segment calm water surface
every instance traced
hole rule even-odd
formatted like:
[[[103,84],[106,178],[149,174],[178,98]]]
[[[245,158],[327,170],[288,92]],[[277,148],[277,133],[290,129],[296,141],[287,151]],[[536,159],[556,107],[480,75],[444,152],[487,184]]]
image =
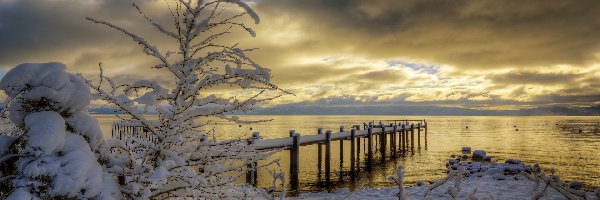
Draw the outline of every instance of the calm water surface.
[[[453,117],[394,116],[268,116],[242,116],[252,120],[273,119],[273,121],[258,124],[239,126],[226,123],[218,123],[215,129],[218,139],[233,137],[246,137],[257,130],[264,139],[288,137],[291,129],[295,130],[303,135],[315,135],[319,127],[337,132],[341,124],[349,129],[351,125],[373,120],[416,119],[427,119],[429,127],[426,147],[423,139],[420,148],[398,154],[397,158],[390,160],[390,155],[387,156],[388,162],[376,162],[374,169],[368,173],[361,169],[356,177],[350,176],[349,152],[345,151],[343,163],[339,158],[339,141],[332,142],[331,188],[349,188],[353,190],[362,188],[389,187],[395,186],[385,178],[392,175],[397,166],[402,165],[406,168],[406,183],[413,184],[419,180],[431,181],[445,176],[445,164],[452,154],[458,154],[461,146],[470,146],[474,149],[483,149],[496,160],[511,158],[520,159],[529,164],[538,162],[545,169],[555,168],[563,180],[579,180],[589,187],[600,187],[600,117],[548,117],[544,116],[528,117],[467,117],[459,116]],[[323,167],[320,171],[317,166],[317,145],[301,147],[300,162],[299,191],[322,191],[328,187],[324,182]],[[289,178],[289,151],[282,151],[272,156],[273,159],[281,159],[280,166],[270,166],[270,170],[281,170]],[[111,124],[116,118],[111,115],[96,115],[100,122],[106,137],[110,137]],[[269,187],[272,181],[266,168],[259,171],[259,187]],[[348,151],[350,144],[345,141],[344,148]],[[381,156],[377,153],[374,160],[381,160]],[[363,159],[359,166],[364,167]]]

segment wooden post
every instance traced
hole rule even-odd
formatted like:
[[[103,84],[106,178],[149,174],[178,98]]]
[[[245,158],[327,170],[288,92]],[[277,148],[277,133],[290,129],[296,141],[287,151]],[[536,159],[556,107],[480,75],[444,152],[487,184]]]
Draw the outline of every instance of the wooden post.
[[[421,123],[418,123],[417,132],[418,145],[420,148],[421,136]]]
[[[414,148],[414,124],[411,124],[410,129],[411,138],[410,140],[411,144],[411,148]]]
[[[331,130],[327,130],[325,134],[326,135],[325,144],[326,145],[325,150],[325,173],[327,185],[331,185],[329,184],[330,180],[330,169],[331,151]]]
[[[298,185],[299,181],[298,177],[299,171],[299,158],[300,144],[299,142],[300,138],[300,134],[295,133],[295,131],[290,131],[290,134],[294,134],[292,136],[292,144],[293,142],[290,152],[290,183],[292,191],[297,191],[298,189]]]
[[[368,156],[367,162],[368,160],[367,167],[369,169],[373,168],[372,167],[372,162],[373,158],[372,153],[372,142],[373,136],[372,131],[372,127],[368,127],[368,142],[367,146],[368,151],[367,158]]]
[[[340,141],[340,147],[339,145],[340,151],[340,167],[343,167],[343,163],[344,159],[343,160],[344,152],[344,142],[345,138],[342,138]],[[343,132],[344,132],[344,126],[340,126],[340,133]]]
[[[360,137],[356,139],[356,146],[357,144],[356,152],[356,156],[357,166],[360,166],[360,162],[361,146],[361,139]]]
[[[256,161],[254,161],[252,162],[247,164],[247,170],[246,179],[246,183],[250,184],[251,185],[256,186],[258,174],[257,175],[258,170],[258,166]],[[251,145],[255,143],[256,141],[260,140],[260,134],[259,132],[255,132],[251,135],[253,136],[248,140],[248,144]]]
[[[322,144],[320,143],[318,143],[318,157],[317,155],[318,160],[317,165],[319,173],[320,175],[322,163]],[[318,135],[322,135],[323,134],[323,130],[322,128],[318,128],[317,133]]]
[[[380,146],[380,150],[382,158],[382,160],[386,161],[385,160],[386,150],[387,137],[386,130],[384,125],[382,125],[381,128],[382,132],[381,133]]]
[[[401,140],[402,146],[403,151],[405,151],[407,142],[406,131],[406,124],[402,124],[401,136]]]
[[[427,121],[424,122],[425,126],[424,128],[425,136],[425,146],[427,149],[427,132],[428,128]]]
[[[351,131],[351,135],[350,138],[351,142],[350,149],[350,157],[351,171],[354,171],[355,167],[355,139],[356,129],[353,128]]]
[[[397,130],[397,126],[395,123],[393,126],[393,132],[391,136],[392,136],[391,143],[391,148],[392,154],[395,158],[396,152],[396,142],[397,136],[396,138]]]

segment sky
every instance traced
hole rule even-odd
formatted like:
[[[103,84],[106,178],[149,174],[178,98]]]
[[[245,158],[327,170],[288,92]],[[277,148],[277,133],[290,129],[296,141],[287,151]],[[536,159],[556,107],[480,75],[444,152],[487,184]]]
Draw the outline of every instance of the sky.
[[[260,24],[248,23],[258,34],[255,38],[242,31],[230,39],[245,47],[259,49],[249,54],[257,63],[271,69],[274,83],[296,95],[286,95],[266,105],[257,113],[296,114],[325,114],[337,111],[343,113],[386,114],[472,115],[600,115],[600,1],[591,0],[570,1],[560,0],[530,1],[402,0],[258,0],[248,2],[262,18]],[[126,27],[158,43],[167,39],[159,37],[130,3],[135,2],[152,18],[160,22],[169,22],[166,0],[0,0],[0,75],[20,63],[56,61],[66,63],[70,72],[93,76],[98,73],[98,62],[102,62],[107,75],[119,80],[150,79],[169,82],[167,75],[147,69],[157,62],[142,53],[140,47],[122,34],[85,20],[86,15]],[[224,90],[215,93],[228,93]]]

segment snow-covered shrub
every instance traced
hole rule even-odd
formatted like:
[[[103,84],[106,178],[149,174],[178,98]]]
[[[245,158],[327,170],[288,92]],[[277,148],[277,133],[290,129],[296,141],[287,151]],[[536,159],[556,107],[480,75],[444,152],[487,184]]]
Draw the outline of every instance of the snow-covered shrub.
[[[399,200],[405,200],[408,198],[405,196],[404,187],[404,168],[403,166],[399,166],[396,171],[396,175],[395,177],[393,176],[388,177],[388,179],[395,182],[398,186],[399,190],[397,195]]]
[[[177,49],[162,48],[131,32],[114,24],[88,17],[90,21],[108,27],[124,34],[132,39],[142,47],[144,53],[154,58],[159,63],[151,68],[175,80],[170,84],[164,85],[152,80],[141,80],[117,86],[111,78],[104,76],[101,66],[100,76],[98,82],[86,81],[95,91],[95,96],[99,99],[115,105],[132,118],[127,121],[144,126],[156,141],[146,141],[142,139],[131,137],[126,142],[129,146],[118,145],[110,146],[120,149],[114,163],[109,163],[111,172],[121,177],[122,191],[127,198],[158,198],[183,197],[216,199],[231,198],[243,198],[247,195],[233,182],[245,174],[247,165],[266,158],[267,154],[256,150],[244,140],[215,141],[206,140],[214,120],[225,120],[236,123],[253,123],[226,114],[248,111],[258,104],[276,98],[285,92],[269,82],[271,77],[270,70],[256,63],[245,54],[255,49],[243,49],[230,38],[223,38],[239,28],[255,37],[255,32],[240,20],[245,16],[249,16],[255,23],[259,23],[259,17],[247,4],[238,0],[193,1],[187,0],[167,1],[170,6],[164,8],[173,17],[174,25],[164,26],[152,20],[134,3],[136,10],[160,33],[172,39],[177,44]],[[140,106],[158,111],[158,120],[149,120]],[[212,89],[227,87],[233,92],[223,95],[216,95],[210,92]]]
[[[3,184],[0,190],[0,197],[10,199],[29,199],[68,198],[87,199],[91,198],[100,199],[120,199],[120,193],[111,175],[104,172],[102,166],[98,161],[104,162],[105,155],[103,138],[96,120],[90,116],[85,108],[89,104],[91,97],[90,91],[84,80],[77,76],[66,72],[63,63],[44,63],[42,64],[22,64],[9,71],[0,82],[0,87],[8,96],[9,117],[11,121],[19,130],[0,137],[0,156],[4,167],[0,168]]]

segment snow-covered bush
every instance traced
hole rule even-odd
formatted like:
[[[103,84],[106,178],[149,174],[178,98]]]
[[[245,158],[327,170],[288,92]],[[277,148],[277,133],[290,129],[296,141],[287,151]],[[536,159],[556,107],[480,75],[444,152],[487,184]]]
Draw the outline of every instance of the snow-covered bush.
[[[395,182],[398,186],[399,190],[397,195],[399,200],[405,200],[408,198],[405,196],[404,187],[404,168],[403,166],[399,166],[396,171],[396,175],[395,177],[393,176],[388,177],[388,179]]]
[[[249,195],[233,183],[245,174],[246,166],[266,158],[267,154],[256,150],[244,140],[215,141],[206,140],[214,120],[225,120],[236,123],[253,123],[226,114],[248,111],[258,104],[271,100],[286,92],[270,83],[270,70],[259,65],[246,55],[251,49],[243,49],[230,39],[224,37],[239,28],[252,36],[256,33],[241,21],[244,16],[249,16],[255,23],[259,23],[259,17],[247,4],[239,0],[193,1],[192,0],[167,1],[170,6],[166,7],[173,18],[174,25],[164,26],[152,20],[134,3],[136,10],[160,33],[172,39],[177,44],[177,49],[164,49],[129,31],[114,24],[88,17],[90,21],[108,27],[124,34],[142,46],[143,52],[157,60],[158,64],[151,68],[175,80],[171,85],[162,85],[156,81],[148,80],[141,80],[117,86],[111,78],[104,76],[101,66],[100,76],[98,82],[86,81],[94,90],[97,98],[115,105],[131,117],[128,121],[145,127],[157,142],[153,142],[133,137],[127,139],[128,146],[118,145],[110,146],[120,149],[114,163],[109,163],[109,171],[123,178],[120,183],[126,198],[158,198],[181,197],[220,199],[227,198],[243,198]],[[158,120],[149,120],[140,106],[158,111]],[[227,87],[233,92],[223,95],[216,95],[210,92],[212,89]]]
[[[105,162],[104,142],[97,121],[89,115],[85,108],[89,104],[91,97],[90,91],[84,80],[77,76],[65,72],[65,66],[60,63],[45,63],[43,64],[22,64],[9,71],[0,82],[0,87],[8,96],[9,119],[17,127],[16,131],[0,136],[0,151],[2,186],[0,190],[0,198],[15,199],[29,199],[68,198],[87,199],[91,198],[100,199],[120,199],[120,193],[116,184],[110,174],[105,173],[100,162]]]

